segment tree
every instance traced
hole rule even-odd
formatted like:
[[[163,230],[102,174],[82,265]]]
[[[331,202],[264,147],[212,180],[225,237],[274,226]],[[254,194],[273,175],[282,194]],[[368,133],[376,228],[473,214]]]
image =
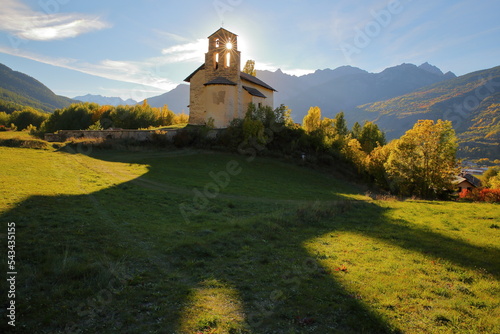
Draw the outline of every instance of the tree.
[[[363,150],[364,151],[369,154],[374,148],[378,146],[382,146],[386,144],[385,135],[378,127],[375,123],[366,121],[359,134],[358,139],[360,143]]]
[[[342,153],[347,160],[351,161],[356,167],[359,174],[365,170],[365,160],[367,157],[366,153],[363,151],[359,142],[357,139],[350,139],[345,147],[342,148]]]
[[[451,122],[438,120],[436,124],[433,120],[420,120],[396,142],[385,165],[388,174],[402,195],[415,195],[424,198],[434,198],[442,195],[453,189],[452,176],[458,173],[456,160],[457,140]]]
[[[303,119],[303,127],[306,132],[309,133],[319,129],[321,125],[321,109],[318,107],[311,107],[308,112],[306,116]]]
[[[4,112],[0,112],[0,125],[7,126],[10,124],[10,115]]]
[[[95,103],[90,103],[87,102],[83,103],[79,103],[73,104],[63,109],[56,109],[42,125],[42,132],[54,132],[60,130],[81,130],[88,129],[92,124],[92,116],[94,112],[99,109],[99,105]]]
[[[335,130],[336,134],[342,136],[346,136],[348,133],[347,123],[344,117],[344,113],[342,112],[340,112],[336,115],[335,120]]]
[[[255,61],[253,60],[248,60],[246,63],[242,72],[243,72],[250,75],[255,76],[256,76]]]
[[[355,122],[351,131],[352,137],[356,139],[358,139],[360,137],[362,128],[361,125],[357,122]]]
[[[498,176],[499,178],[500,176],[500,168],[498,167],[491,167],[493,168],[489,168],[484,174],[483,177],[483,181],[486,186],[490,187],[495,188],[493,187],[492,187],[492,183],[491,181],[495,182]]]
[[[10,122],[16,125],[17,128],[21,130],[28,128],[29,125],[32,125],[38,128],[49,116],[49,114],[41,112],[33,108],[29,107],[25,107],[22,111],[16,111],[10,115]]]

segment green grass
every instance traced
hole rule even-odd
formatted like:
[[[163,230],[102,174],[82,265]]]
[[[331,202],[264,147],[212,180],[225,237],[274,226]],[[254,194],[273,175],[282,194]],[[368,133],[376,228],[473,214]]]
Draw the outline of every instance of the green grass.
[[[492,204],[412,201],[374,201],[360,193],[357,188],[329,175],[270,159],[247,160],[244,156],[190,150],[138,152],[100,151],[83,148],[90,156],[73,152],[0,147],[0,213],[2,248],[6,252],[6,222],[16,222],[17,306],[16,333],[412,333],[500,333],[500,283],[500,229],[491,227],[500,225],[500,206]],[[202,206],[188,212],[189,222],[181,215],[180,204],[194,208],[196,191],[204,192],[206,186],[212,195]],[[227,171],[228,162],[240,172],[230,176],[227,185],[214,192],[212,175]],[[4,333],[9,332],[2,307],[0,329]],[[2,261],[1,271],[6,272],[6,263]]]

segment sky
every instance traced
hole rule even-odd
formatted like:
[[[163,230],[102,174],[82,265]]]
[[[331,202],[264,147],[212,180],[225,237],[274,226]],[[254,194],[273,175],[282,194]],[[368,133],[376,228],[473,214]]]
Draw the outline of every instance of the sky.
[[[141,100],[164,93],[174,88],[204,62],[204,55],[208,48],[208,36],[222,27],[238,35],[238,47],[242,54],[242,67],[248,59],[255,60],[257,69],[274,71],[280,69],[287,74],[302,75],[321,69],[350,65],[375,73],[403,63],[421,64],[427,62],[439,67],[444,72],[451,71],[459,75],[500,65],[500,0],[444,0],[428,1],[406,0],[189,0],[180,1],[160,0],[3,0],[0,12],[0,63],[36,78],[58,94],[70,97],[88,94],[96,94]]]

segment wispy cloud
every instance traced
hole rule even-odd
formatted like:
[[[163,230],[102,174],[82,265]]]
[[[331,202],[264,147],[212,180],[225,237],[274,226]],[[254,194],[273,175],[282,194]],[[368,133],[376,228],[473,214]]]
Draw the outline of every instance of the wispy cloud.
[[[284,73],[291,75],[297,76],[301,76],[316,72],[314,71],[316,70],[302,69],[297,69],[289,68],[285,66],[278,66],[273,64],[262,62],[256,62],[256,70],[276,72],[279,69]]]
[[[164,91],[168,91],[176,87],[177,84],[166,78],[161,74],[160,66],[165,63],[165,59],[161,57],[147,59],[143,61],[119,61],[106,59],[96,63],[92,63],[70,58],[56,58],[33,53],[28,51],[0,46],[0,52],[16,56],[59,67],[77,71],[84,73],[108,79],[137,84],[156,88]]]
[[[162,50],[162,54],[166,56],[165,60],[172,63],[181,62],[204,62],[204,55],[207,50],[207,39],[197,39],[196,41],[182,44],[179,44]]]
[[[98,17],[93,17],[81,14],[72,14],[54,13],[56,8],[53,8],[50,13],[43,12],[43,7],[38,11],[33,10],[18,0],[3,0],[0,15],[0,30],[9,32],[20,38],[29,40],[42,41],[58,40],[75,37],[92,31],[99,30],[109,27],[109,24]]]

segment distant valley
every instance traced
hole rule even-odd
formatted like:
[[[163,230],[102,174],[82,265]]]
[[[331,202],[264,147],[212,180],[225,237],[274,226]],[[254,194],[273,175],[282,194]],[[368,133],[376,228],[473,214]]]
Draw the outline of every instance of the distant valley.
[[[451,120],[460,139],[461,156],[500,158],[500,67],[480,71],[458,77],[450,72],[444,73],[437,67],[425,63],[419,66],[411,64],[404,64],[388,68],[379,73],[371,73],[355,67],[345,66],[334,69],[317,70],[313,73],[299,77],[286,74],[281,71],[257,71],[257,77],[270,85],[278,91],[275,95],[275,106],[283,104],[291,108],[293,120],[300,123],[310,107],[319,106],[324,117],[334,117],[338,112],[343,111],[350,127],[356,122],[375,121],[387,134],[388,139],[398,138],[419,119],[444,119]],[[144,101],[124,100],[118,97],[107,97],[89,94],[71,99],[54,94],[51,90],[35,79],[0,64],[0,111],[12,112],[26,106],[49,112],[78,101],[93,102],[103,105],[133,105]],[[166,105],[176,113],[189,113],[189,85],[181,84],[171,91],[147,99],[152,108]]]

